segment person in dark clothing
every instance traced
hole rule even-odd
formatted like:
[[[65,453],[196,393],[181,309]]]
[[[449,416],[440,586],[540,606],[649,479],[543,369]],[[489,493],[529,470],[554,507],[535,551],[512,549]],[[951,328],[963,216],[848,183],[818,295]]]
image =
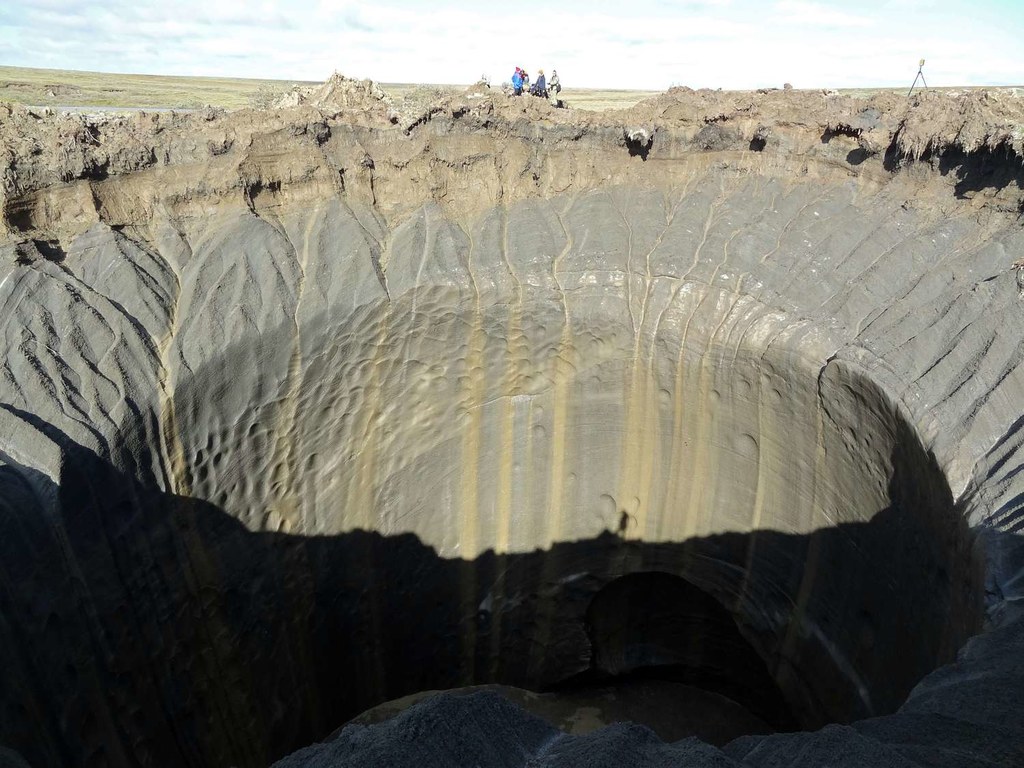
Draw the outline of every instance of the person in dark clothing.
[[[539,69],[538,72],[538,77],[531,91],[534,95],[546,98],[547,96],[547,89],[546,80],[543,69]]]

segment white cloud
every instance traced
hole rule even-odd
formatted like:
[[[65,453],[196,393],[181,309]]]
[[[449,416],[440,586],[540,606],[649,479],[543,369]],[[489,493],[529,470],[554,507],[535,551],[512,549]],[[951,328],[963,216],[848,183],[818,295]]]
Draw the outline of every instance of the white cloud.
[[[858,27],[870,27],[875,23],[871,17],[853,14],[830,7],[824,3],[801,0],[781,0],[775,3],[773,10],[779,19],[786,22],[809,26],[818,26],[843,28]]]
[[[925,73],[932,85],[1024,82],[1024,61],[1006,52],[1019,50],[1021,24],[991,11],[998,0],[975,0],[969,17],[959,11],[956,0],[933,0],[925,13],[902,0],[862,0],[855,6],[828,0],[776,0],[773,5],[751,0],[632,0],[627,4],[597,4],[582,0],[518,0],[519,17],[472,0],[383,0],[367,5],[344,0],[260,0],[251,3],[201,0],[156,3],[139,0],[8,0],[0,6],[0,61],[13,65],[197,75],[240,76],[322,80],[332,71],[389,82],[472,82],[483,71],[497,82],[507,79],[515,66],[557,68],[566,86],[663,89],[675,83],[701,87],[750,88],[792,82],[800,88],[910,84],[921,56],[929,60]],[[978,11],[988,5],[989,17]]]

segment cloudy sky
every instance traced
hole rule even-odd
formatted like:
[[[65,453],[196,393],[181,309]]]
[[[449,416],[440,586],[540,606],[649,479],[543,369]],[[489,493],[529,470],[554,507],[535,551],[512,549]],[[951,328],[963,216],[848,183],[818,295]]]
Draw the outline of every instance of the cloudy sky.
[[[530,0],[496,3],[479,0],[251,0],[242,3],[231,0],[1,0],[0,5],[0,65],[122,72],[322,80],[334,71],[384,82],[469,83],[485,72],[496,82],[508,79],[514,67],[557,69],[566,86],[664,90],[670,86],[750,88],[791,83],[798,87],[910,86],[920,57],[927,60],[924,72],[929,85],[1024,85],[1024,0]]]

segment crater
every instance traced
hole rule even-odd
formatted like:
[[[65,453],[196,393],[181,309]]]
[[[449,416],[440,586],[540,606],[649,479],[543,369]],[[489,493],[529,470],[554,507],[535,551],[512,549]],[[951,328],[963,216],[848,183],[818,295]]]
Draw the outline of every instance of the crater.
[[[0,283],[6,351],[0,414],[0,655],[7,663],[0,699],[0,741],[34,765],[267,765],[322,739],[287,765],[398,733],[458,733],[475,706],[495,731],[471,744],[518,744],[526,756],[576,743],[612,754],[613,742],[672,749],[694,734],[709,753],[766,766],[796,745],[814,757],[856,741],[861,754],[967,755],[954,741],[983,725],[993,754],[1018,754],[1020,729],[1005,702],[1015,695],[1016,622],[1021,426],[1011,395],[1021,386],[1017,278],[1001,260],[1024,240],[1007,200],[1019,177],[1011,147],[949,160],[986,166],[971,191],[992,201],[964,200],[962,176],[901,151],[901,171],[886,169],[880,152],[837,163],[851,136],[874,147],[876,127],[826,128],[762,114],[781,95],[760,94],[757,109],[694,116],[672,91],[631,126],[592,130],[561,109],[536,136],[497,106],[482,128],[469,105],[404,128],[333,120],[311,140],[302,110],[265,117],[295,125],[204,122],[248,131],[197,166],[119,168],[29,190],[9,199]],[[207,147],[176,124],[149,141]],[[743,119],[772,139],[748,146]]]

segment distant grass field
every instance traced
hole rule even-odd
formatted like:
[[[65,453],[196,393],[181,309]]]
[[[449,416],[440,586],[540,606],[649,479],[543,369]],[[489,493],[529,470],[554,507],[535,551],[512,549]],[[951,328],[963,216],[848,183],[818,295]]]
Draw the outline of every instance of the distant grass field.
[[[295,85],[317,85],[311,81],[302,81],[119,74],[0,66],[0,100],[37,106],[117,109],[121,108],[186,109],[209,105],[231,109],[246,107],[283,93]],[[580,89],[565,87],[561,95],[573,109],[596,110],[623,109],[660,92],[656,91]],[[381,83],[382,87],[397,100],[411,98],[426,87],[444,90],[459,89],[463,86],[441,86],[401,83]],[[882,90],[903,90],[899,89],[847,89],[840,92],[855,96],[867,96]],[[1013,88],[1015,95],[1024,94],[1024,88]]]
[[[64,70],[36,69],[0,66],[0,100],[36,106],[170,109],[196,108],[209,105],[231,109],[252,106],[253,102],[269,94],[286,92],[294,85],[317,85],[316,81],[303,81],[117,74]],[[573,108],[597,110],[625,108],[657,92],[649,91],[593,90],[565,88],[561,95]],[[402,83],[381,83],[382,87],[396,99],[404,98],[425,85]]]
[[[40,106],[178,108],[197,108],[208,104],[230,109],[250,106],[250,100],[263,88],[284,91],[299,81],[287,81],[201,77],[185,77],[102,73],[62,70],[36,69],[0,66],[0,100]]]

